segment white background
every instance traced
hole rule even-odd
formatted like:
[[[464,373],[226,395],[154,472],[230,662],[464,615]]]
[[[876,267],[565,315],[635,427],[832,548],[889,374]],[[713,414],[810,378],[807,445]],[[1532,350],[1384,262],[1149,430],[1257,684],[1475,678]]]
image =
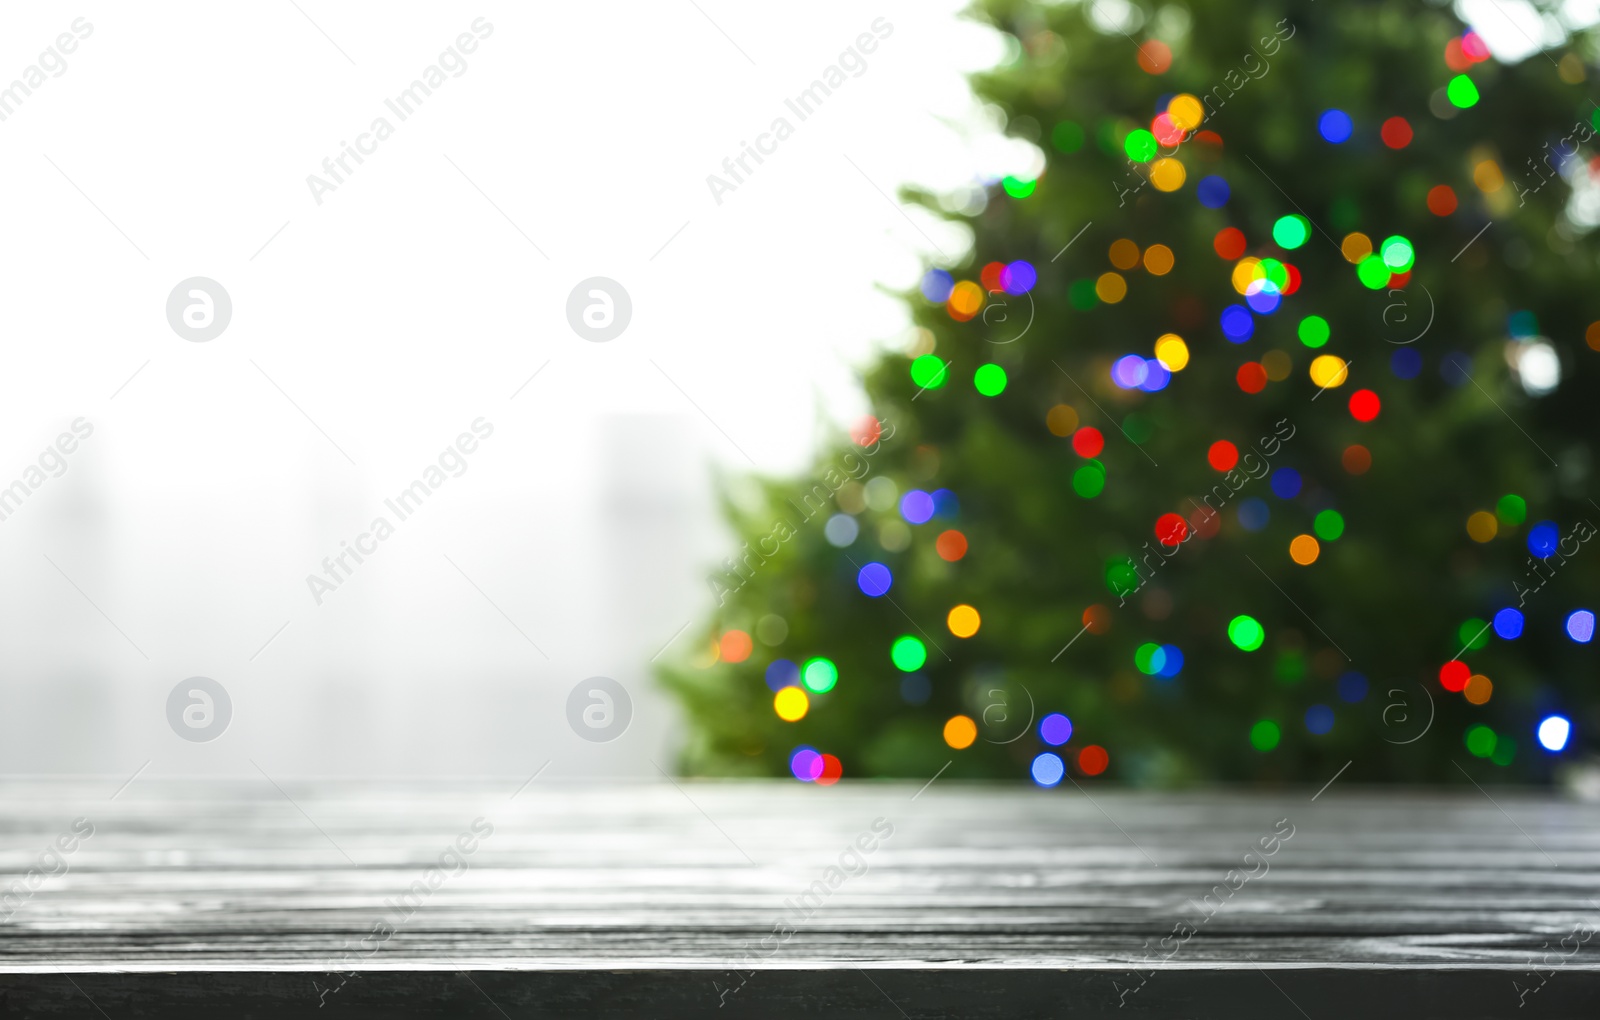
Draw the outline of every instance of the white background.
[[[823,428],[864,410],[854,373],[880,346],[901,344],[906,313],[887,289],[913,285],[932,243],[958,257],[963,237],[888,199],[907,181],[954,189],[1014,158],[969,96],[963,75],[1001,57],[996,36],[955,16],[959,3],[689,3],[405,5],[302,3],[7,6],[0,38],[0,83],[15,78],[82,15],[94,33],[0,125],[0,351],[0,487],[19,476],[70,419],[87,416],[95,433],[0,529],[0,770],[8,772],[179,773],[364,774],[526,774],[550,758],[550,775],[655,775],[649,759],[669,764],[678,725],[646,662],[688,622],[666,655],[688,655],[711,605],[704,577],[727,546],[712,497],[712,470],[802,470]],[[315,606],[304,578],[355,536],[476,417],[494,423],[494,437],[337,591]],[[634,694],[634,723],[621,740],[590,745],[569,732],[564,705],[573,683],[595,674],[619,678]],[[194,674],[216,678],[232,695],[234,720],[223,738],[200,745],[178,740],[165,723],[167,691]],[[567,292],[593,274],[619,279],[633,296],[632,325],[608,345],[581,341],[565,322]],[[232,324],[212,343],[187,343],[167,326],[164,303],[177,281],[199,275],[222,282],[234,303]],[[804,124],[783,107],[880,16],[895,32]],[[403,124],[384,107],[481,14],[495,31]],[[719,207],[704,179],[781,114],[796,133]],[[318,206],[305,179],[381,114],[396,133]]]

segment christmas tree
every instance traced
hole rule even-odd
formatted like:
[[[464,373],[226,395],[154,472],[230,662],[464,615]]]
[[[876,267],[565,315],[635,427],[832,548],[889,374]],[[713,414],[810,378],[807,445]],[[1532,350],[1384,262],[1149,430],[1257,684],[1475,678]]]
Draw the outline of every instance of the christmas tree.
[[[756,480],[727,510],[743,546],[710,580],[718,606],[700,653],[663,671],[693,722],[681,767],[691,774],[786,775],[823,784],[855,776],[958,776],[1170,785],[1212,780],[1323,782],[1339,770],[1351,781],[1545,781],[1600,733],[1593,609],[1600,609],[1600,547],[1586,544],[1600,518],[1589,481],[1595,418],[1582,405],[1600,375],[1600,272],[1595,244],[1598,107],[1589,99],[1593,40],[1581,33],[1506,65],[1446,7],[1403,1],[1136,6],[988,1],[974,12],[1006,34],[1008,59],[973,86],[1039,154],[1034,171],[981,182],[969,196],[906,196],[970,227],[974,244],[959,264],[932,266],[909,302],[917,328],[910,350],[883,355],[864,375],[874,415],[834,443],[804,478]]]

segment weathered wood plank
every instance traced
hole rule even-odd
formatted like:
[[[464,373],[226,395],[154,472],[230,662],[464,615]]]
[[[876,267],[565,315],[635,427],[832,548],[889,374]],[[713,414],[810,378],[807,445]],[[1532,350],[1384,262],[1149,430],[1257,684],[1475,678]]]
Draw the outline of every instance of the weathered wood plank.
[[[664,1008],[816,1012],[803,990],[838,989],[838,1013],[894,1005],[857,969],[904,990],[923,1015],[991,1015],[985,1002],[1042,1003],[1070,992],[1074,1016],[1154,1008],[1217,1016],[1196,993],[1206,987],[1281,1015],[1289,1003],[1259,969],[1316,987],[1315,1001],[1360,1009],[1371,986],[1434,995],[1443,974],[1462,1015],[1505,1015],[1524,997],[1535,1016],[1582,989],[1600,1002],[1600,859],[1600,807],[1523,794],[1364,792],[1163,795],[932,785],[855,783],[827,789],[788,784],[697,783],[594,787],[501,782],[286,782],[261,780],[183,782],[142,779],[112,799],[114,780],[0,780],[0,869],[24,887],[0,905],[0,1003],[47,1012],[70,975],[139,1010],[244,993],[263,1010],[337,1002],[343,1010],[425,1007],[468,1009],[457,970],[506,987],[513,1002],[577,1003],[586,995],[654,1002]]]

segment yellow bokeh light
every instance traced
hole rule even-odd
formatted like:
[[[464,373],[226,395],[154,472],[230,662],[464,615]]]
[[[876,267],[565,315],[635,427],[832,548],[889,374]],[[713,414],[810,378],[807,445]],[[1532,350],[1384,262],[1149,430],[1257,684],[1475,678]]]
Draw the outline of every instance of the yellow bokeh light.
[[[1278,382],[1288,378],[1292,370],[1292,362],[1288,354],[1280,350],[1273,350],[1265,353],[1260,361],[1269,381]]]
[[[1154,352],[1156,357],[1169,372],[1180,372],[1188,364],[1190,356],[1188,347],[1181,337],[1168,333],[1157,339]]]
[[[1153,275],[1161,276],[1171,271],[1175,263],[1175,259],[1172,250],[1167,246],[1160,244],[1148,246],[1144,254],[1143,260],[1146,270]]]
[[[1046,425],[1049,430],[1054,436],[1063,437],[1069,436],[1077,429],[1079,422],[1079,417],[1074,408],[1066,404],[1058,404],[1050,409],[1047,413]]]
[[[1347,364],[1343,359],[1333,355],[1321,355],[1312,361],[1309,372],[1311,380],[1318,386],[1324,389],[1336,387],[1343,384],[1348,376]]]
[[[952,634],[961,638],[968,638],[976,634],[980,628],[981,620],[978,611],[969,605],[961,604],[949,611],[947,618],[947,626]]]
[[[1486,511],[1478,511],[1469,516],[1466,526],[1469,536],[1475,541],[1481,543],[1487,543],[1496,537],[1498,530],[1498,523],[1495,515]]]
[[[774,709],[779,718],[788,722],[794,722],[804,718],[809,709],[809,697],[802,688],[795,686],[788,686],[779,690],[774,697]]]
[[[1261,259],[1252,256],[1248,256],[1239,260],[1232,271],[1231,282],[1237,293],[1246,294],[1251,284],[1257,281],[1266,279],[1266,272],[1260,267]]]
[[[956,750],[961,750],[970,746],[975,741],[977,734],[977,728],[975,723],[971,718],[964,715],[956,715],[947,721],[943,729],[943,737],[948,746]]]
[[[1195,96],[1188,94],[1179,94],[1169,102],[1166,112],[1173,125],[1183,131],[1189,131],[1198,127],[1204,120],[1204,109],[1200,101]]]
[[[1493,689],[1493,683],[1487,676],[1476,674],[1470,677],[1463,691],[1464,696],[1469,703],[1476,705],[1481,705],[1486,703],[1490,700]]]
[[[1473,174],[1474,183],[1483,192],[1492,193],[1501,189],[1504,185],[1504,176],[1498,164],[1493,160],[1484,160],[1476,165]]]
[[[1178,190],[1186,181],[1186,172],[1182,163],[1172,158],[1161,158],[1151,165],[1150,181],[1159,191],[1170,192]]]
[[[1095,287],[1097,297],[1104,303],[1113,304],[1120,302],[1126,295],[1127,287],[1124,277],[1114,272],[1108,272],[1103,274],[1097,279]]]
[[[1360,232],[1354,232],[1346,235],[1340,246],[1342,254],[1347,261],[1353,264],[1358,263],[1373,251],[1372,242],[1368,236]]]
[[[1585,80],[1585,72],[1582,59],[1576,54],[1570,52],[1563,56],[1558,65],[1558,74],[1565,83],[1572,84],[1579,84]]]
[[[691,661],[693,667],[703,669],[708,668],[720,661],[720,643],[716,637],[711,637],[707,642],[699,646],[699,650],[692,654]]]
[[[1308,534],[1301,534],[1293,539],[1290,544],[1290,555],[1295,563],[1304,566],[1314,563],[1320,554],[1320,546],[1316,538]]]
[[[1139,263],[1140,253],[1138,245],[1131,240],[1123,238],[1113,242],[1109,250],[1109,258],[1113,266],[1120,270],[1128,270],[1133,268]]]
[[[955,285],[948,300],[948,308],[959,315],[974,316],[984,303],[984,292],[980,285],[971,281],[961,281]]]

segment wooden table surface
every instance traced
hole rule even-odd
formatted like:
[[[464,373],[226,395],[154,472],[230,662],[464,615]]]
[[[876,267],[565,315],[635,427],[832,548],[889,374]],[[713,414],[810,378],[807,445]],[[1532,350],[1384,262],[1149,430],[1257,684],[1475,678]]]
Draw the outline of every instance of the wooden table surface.
[[[1142,795],[1094,785],[1043,790],[958,784],[661,783],[628,786],[509,781],[309,781],[263,776],[211,781],[68,779],[0,780],[0,865],[11,888],[0,907],[0,1016],[333,1016],[966,1016],[1265,1017],[1600,1016],[1600,806],[1490,788],[1424,793],[1350,789]]]

